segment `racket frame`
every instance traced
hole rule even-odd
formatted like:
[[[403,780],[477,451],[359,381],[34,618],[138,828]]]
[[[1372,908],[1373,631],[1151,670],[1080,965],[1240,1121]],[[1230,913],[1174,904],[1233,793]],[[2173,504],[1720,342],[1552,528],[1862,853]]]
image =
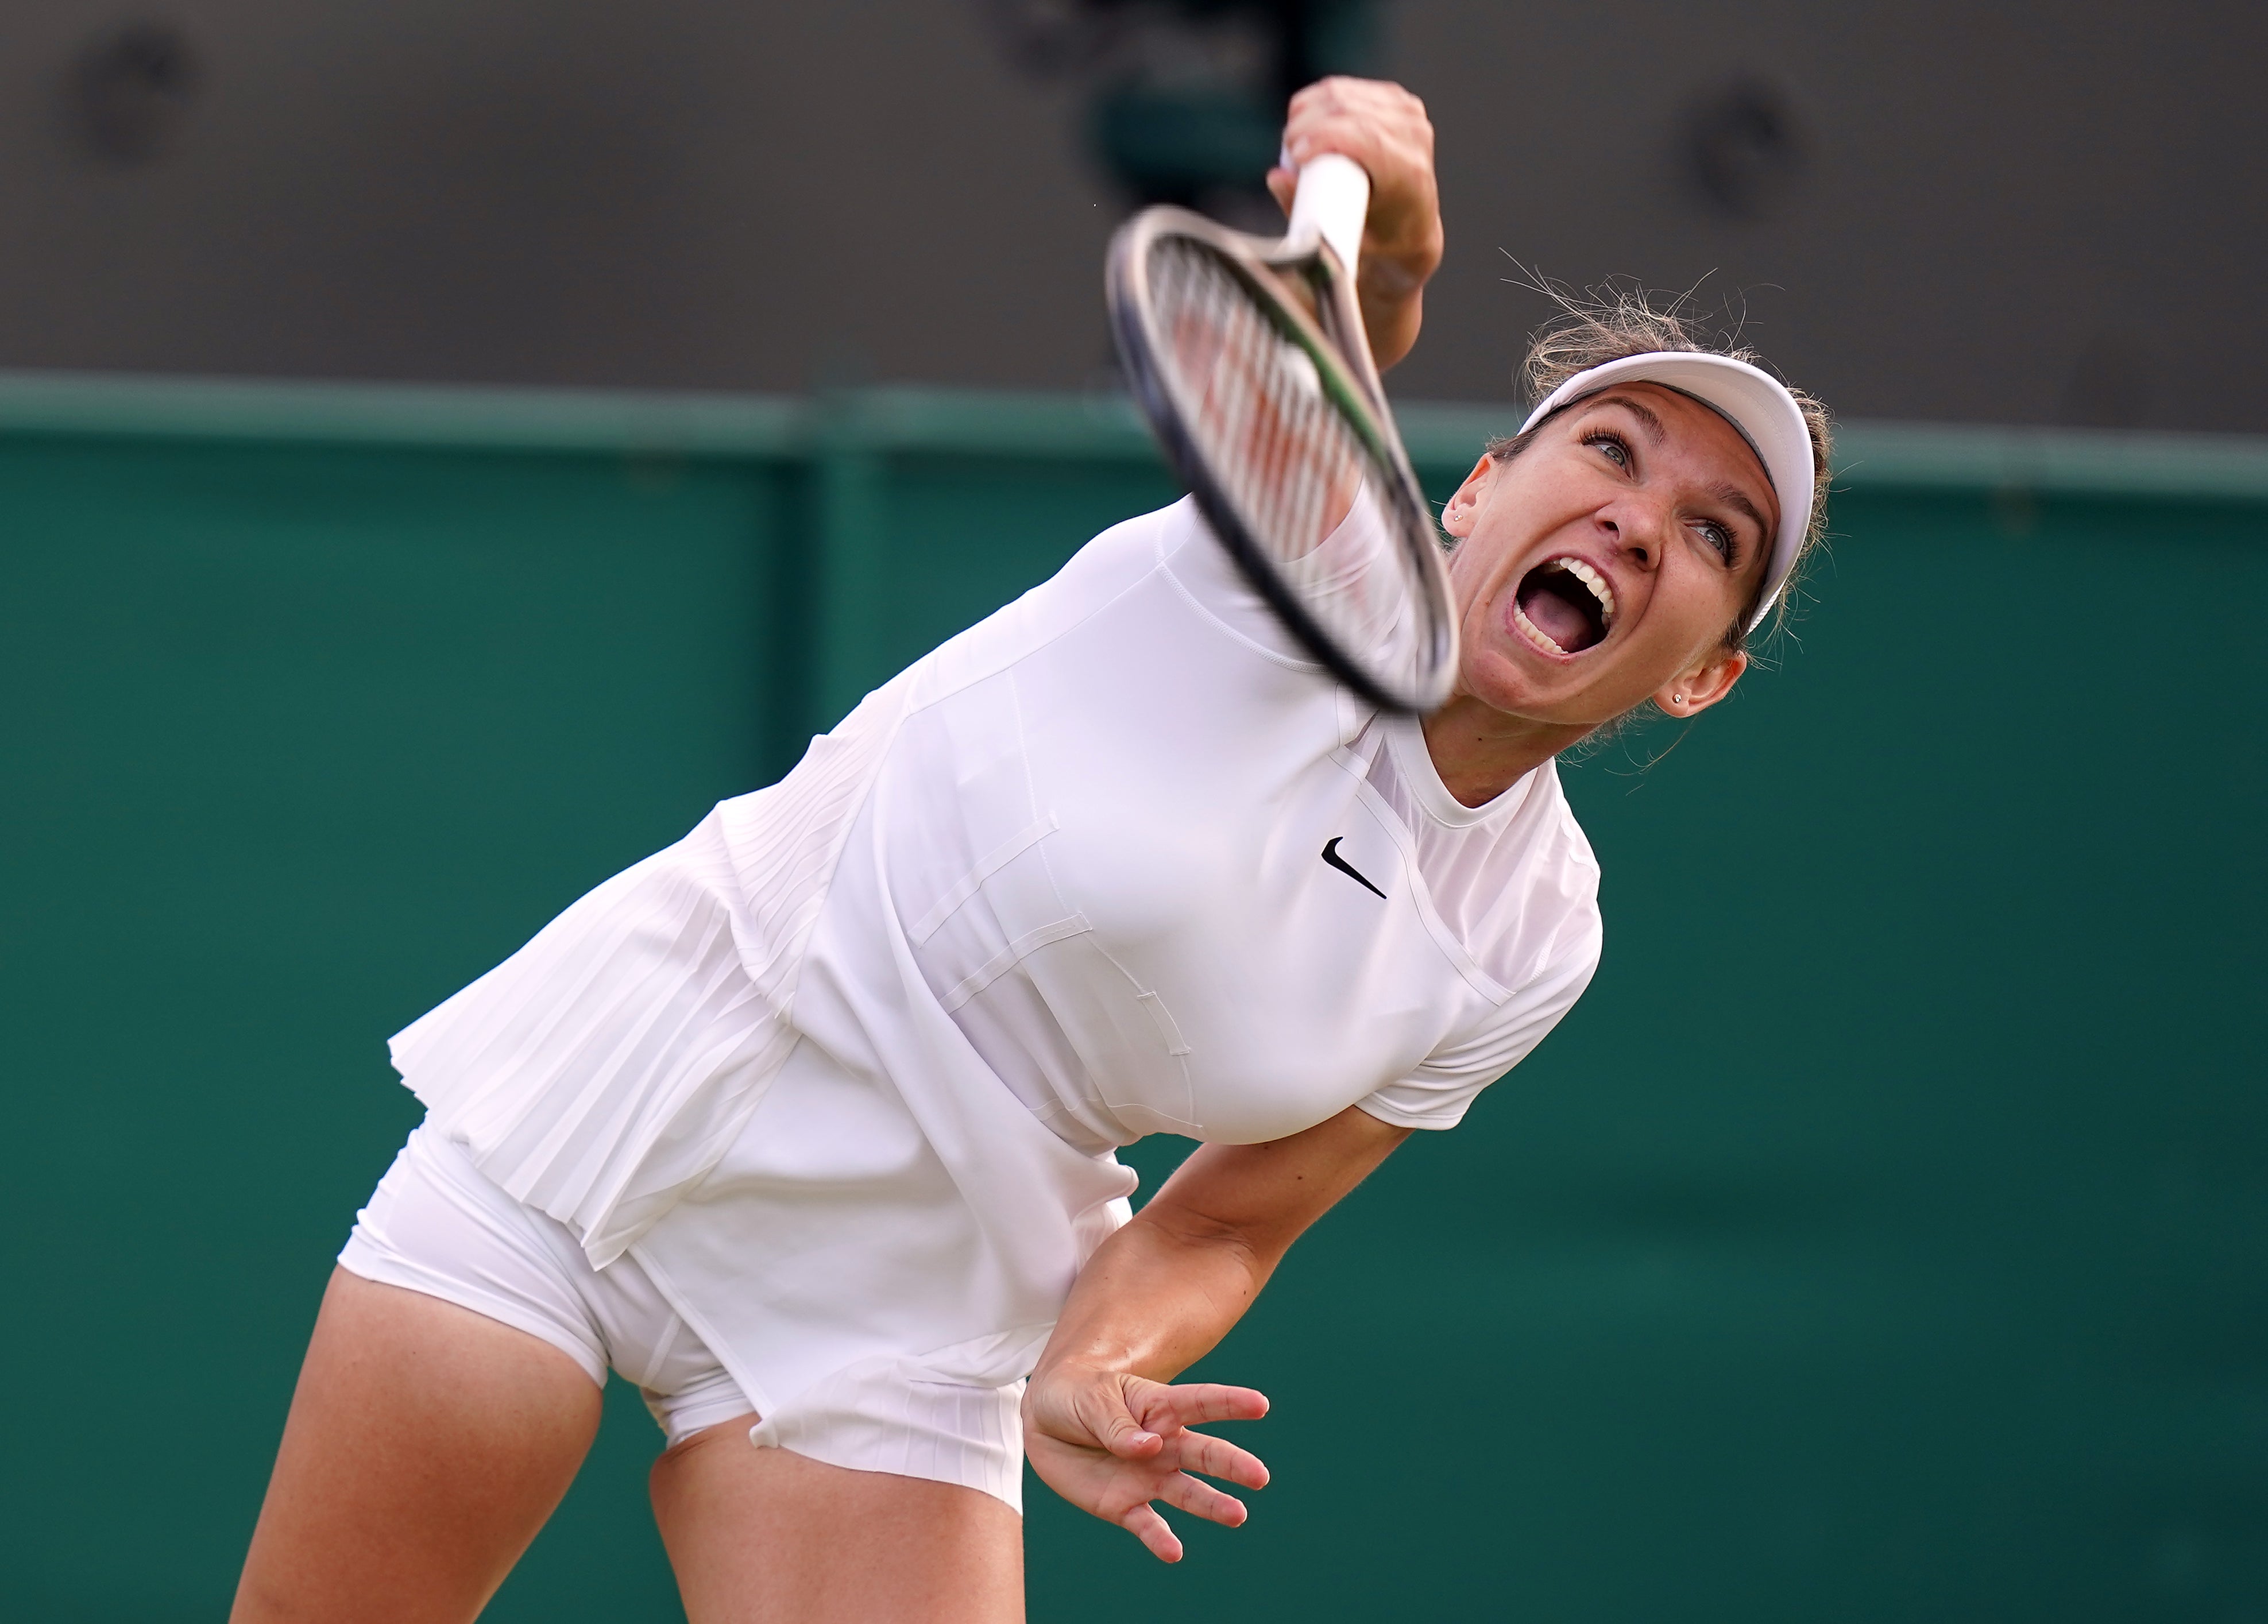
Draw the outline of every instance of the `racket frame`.
[[[1133,393],[1168,458],[1238,569],[1301,644],[1338,680],[1372,705],[1402,715],[1426,715],[1446,701],[1458,672],[1455,613],[1440,535],[1395,429],[1370,350],[1351,276],[1322,234],[1307,231],[1273,243],[1247,236],[1187,209],[1159,205],[1136,215],[1115,236],[1108,261],[1107,290],[1113,332]],[[1423,690],[1396,691],[1344,650],[1292,590],[1256,542],[1189,427],[1197,402],[1179,400],[1161,360],[1166,339],[1152,327],[1148,274],[1150,251],[1167,235],[1195,240],[1255,297],[1255,304],[1281,335],[1294,342],[1314,364],[1325,393],[1395,489],[1377,492],[1381,503],[1406,504],[1429,541],[1417,562],[1435,601],[1430,621],[1432,682]],[[1293,279],[1314,298],[1320,322],[1283,285]]]

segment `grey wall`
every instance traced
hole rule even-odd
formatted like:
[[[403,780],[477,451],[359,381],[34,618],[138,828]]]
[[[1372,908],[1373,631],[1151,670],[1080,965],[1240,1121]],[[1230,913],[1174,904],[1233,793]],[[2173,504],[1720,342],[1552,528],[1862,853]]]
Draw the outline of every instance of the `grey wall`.
[[[178,126],[142,158],[104,158],[66,94],[87,42],[135,14],[105,0],[50,0],[0,13],[0,366],[772,388],[863,377],[1067,387],[1104,367],[1099,260],[1123,202],[1084,153],[1079,80],[1037,81],[1009,64],[976,0],[846,0],[824,6],[530,0],[328,8],[273,0],[173,0],[151,11],[180,26],[198,64]],[[1396,383],[1412,396],[1502,396],[1521,334],[1544,312],[1536,295],[1505,285],[1514,259],[1576,284],[1622,274],[1745,309],[1754,341],[1848,415],[2267,430],[2268,331],[2253,313],[2254,269],[2268,254],[2257,183],[2268,125],[2251,79],[2268,52],[2268,13],[2253,5],[1851,4],[1403,1],[1385,11],[1388,65],[1427,98],[1440,127],[1451,240],[1428,338]],[[1692,176],[1696,114],[1742,82],[1782,99],[1800,158],[1751,217],[1714,203]]]

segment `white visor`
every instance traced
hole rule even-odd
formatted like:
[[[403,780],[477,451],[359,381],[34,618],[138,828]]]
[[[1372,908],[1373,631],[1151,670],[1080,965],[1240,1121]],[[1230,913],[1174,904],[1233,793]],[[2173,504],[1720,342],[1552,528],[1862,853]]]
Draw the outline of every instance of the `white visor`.
[[[1800,549],[1809,522],[1815,490],[1814,459],[1809,428],[1788,389],[1767,373],[1742,361],[1708,352],[1648,352],[1612,361],[1571,377],[1535,407],[1521,430],[1524,435],[1563,407],[1616,383],[1644,381],[1671,387],[1711,407],[1735,428],[1758,456],[1780,505],[1780,519],[1756,610],[1742,629],[1750,631],[1770,614]]]

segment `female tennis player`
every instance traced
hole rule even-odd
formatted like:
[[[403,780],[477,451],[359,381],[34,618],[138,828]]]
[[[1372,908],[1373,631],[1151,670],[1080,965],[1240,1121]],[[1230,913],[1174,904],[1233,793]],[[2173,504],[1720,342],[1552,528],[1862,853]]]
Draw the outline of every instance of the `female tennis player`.
[[[1310,658],[1187,501],[1107,530],[1046,583],[878,688],[778,785],[721,805],[688,836],[578,900],[520,952],[395,1037],[394,1062],[429,1112],[360,1216],[324,1299],[236,1601],[236,1620],[453,1620],[474,1618],[561,1498],[593,1437],[608,1369],[640,1386],[667,1437],[651,1488],[691,1620],[1005,1620],[1021,1617],[1020,1470],[1174,1561],[1182,1550],[1158,1505],[1233,1525],[1266,1469],[1204,1424],[1263,1415],[1260,1393],[1174,1379],[1233,1326],[1293,1240],[1415,1129],[1444,1130],[1551,1029],[1588,983],[1601,948],[1596,866],[1554,775],[1554,754],[1645,705],[1690,718],[1724,699],[1817,524],[1824,416],[1741,358],[1700,349],[1673,321],[1635,305],[1581,313],[1540,340],[1528,363],[1539,406],[1521,433],[1485,452],[1443,511],[1461,653],[1451,699],[1421,719],[1373,709]],[[1342,152],[1370,175],[1360,303],[1381,366],[1410,347],[1442,242],[1425,111],[1395,86],[1333,79],[1293,101],[1285,140],[1292,163]],[[1131,1221],[1116,1147],[1160,1131],[1202,1143]]]

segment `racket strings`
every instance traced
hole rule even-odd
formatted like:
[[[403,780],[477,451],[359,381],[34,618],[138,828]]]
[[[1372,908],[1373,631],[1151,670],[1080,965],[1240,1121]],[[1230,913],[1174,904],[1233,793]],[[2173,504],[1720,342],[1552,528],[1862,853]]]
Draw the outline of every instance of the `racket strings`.
[[[1390,661],[1420,658],[1413,610],[1423,593],[1409,539],[1398,537],[1378,497],[1396,481],[1325,387],[1314,359],[1263,310],[1254,291],[1201,245],[1170,239],[1160,243],[1151,266],[1152,296],[1189,429],[1250,536],[1292,590],[1336,637]]]
[[[1232,496],[1279,558],[1294,559],[1322,540],[1324,511],[1362,464],[1364,449],[1324,395],[1319,373],[1303,349],[1285,338],[1256,305],[1249,292],[1207,254],[1174,254],[1162,304],[1172,313],[1176,350],[1197,405],[1197,425],[1221,457],[1220,470],[1230,477]]]

